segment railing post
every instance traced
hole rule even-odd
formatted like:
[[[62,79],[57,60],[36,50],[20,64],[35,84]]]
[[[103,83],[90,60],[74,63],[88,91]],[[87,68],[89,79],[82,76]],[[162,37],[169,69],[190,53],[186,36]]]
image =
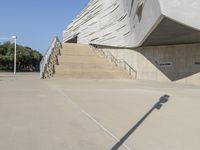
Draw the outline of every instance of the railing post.
[[[126,63],[124,61],[124,68],[126,71]]]
[[[104,51],[101,49],[97,47],[95,48],[93,45],[92,49],[96,50],[97,52],[102,54],[104,58],[109,59],[112,63],[114,62],[116,66],[124,67],[124,70],[128,71],[128,74],[131,75],[132,75],[132,71],[135,72],[135,79],[137,79],[137,71],[132,68],[125,60],[121,59],[122,60],[115,58],[115,56],[109,51]],[[127,68],[128,65],[128,70]],[[122,64],[123,63],[125,64]]]
[[[129,75],[133,75],[131,73],[131,68],[129,66]]]

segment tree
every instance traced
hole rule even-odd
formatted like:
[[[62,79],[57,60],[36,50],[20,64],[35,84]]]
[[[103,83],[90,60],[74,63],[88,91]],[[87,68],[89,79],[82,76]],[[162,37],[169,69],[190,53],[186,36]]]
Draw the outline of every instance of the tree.
[[[25,47],[21,45],[17,45],[17,70],[20,71],[39,71],[39,65],[42,58],[42,57],[41,53],[35,50],[33,50],[29,47]],[[0,46],[0,70],[3,69],[8,70],[13,69],[14,53],[14,44],[10,43],[11,42],[7,42],[1,45]]]

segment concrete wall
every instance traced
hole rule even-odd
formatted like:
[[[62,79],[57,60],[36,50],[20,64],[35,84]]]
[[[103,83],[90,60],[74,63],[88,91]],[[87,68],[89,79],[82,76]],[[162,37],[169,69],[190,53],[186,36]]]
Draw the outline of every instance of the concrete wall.
[[[105,48],[102,50],[109,51],[115,56],[115,57],[126,60],[137,72],[137,79],[144,80],[152,80],[168,82],[176,82],[190,84],[200,84],[200,44],[188,44],[186,45],[181,45],[161,46],[143,47],[135,49],[123,49]]]
[[[172,39],[173,42],[168,42],[169,40],[162,43],[165,45],[169,44],[173,44],[200,43],[200,1],[198,0],[188,1],[190,0],[90,0],[87,6],[66,28],[63,33],[63,42],[67,42],[71,39],[77,36],[78,38],[77,43],[102,45],[120,47],[128,47],[126,48],[144,46],[146,40],[151,41],[148,45],[158,45],[160,44],[159,40],[154,40],[156,35],[157,39],[161,38]],[[151,34],[156,30],[157,31],[152,38]],[[161,21],[165,19],[170,21]],[[183,34],[186,35],[183,39]],[[159,28],[159,30],[155,29]]]
[[[122,47],[139,47],[142,43],[148,36],[161,20],[162,18],[160,6],[158,0],[147,0],[149,1],[143,0],[91,0],[88,4],[86,8],[67,26],[63,33],[63,43],[68,41],[78,35],[78,43],[89,44],[94,44],[111,46]]]
[[[63,42],[68,42],[76,37],[78,43],[99,45],[115,47],[119,49],[109,49],[115,55],[120,58],[123,58],[137,70],[139,79],[165,81],[172,81],[186,83],[200,83],[199,70],[200,72],[200,44],[193,44],[196,43],[200,43],[200,0],[195,0],[191,1],[187,0],[90,0],[87,6],[66,28],[63,33]],[[121,49],[119,48],[135,48],[133,49]],[[162,45],[172,45],[170,46],[160,46]],[[143,47],[145,46],[153,46],[151,47]]]

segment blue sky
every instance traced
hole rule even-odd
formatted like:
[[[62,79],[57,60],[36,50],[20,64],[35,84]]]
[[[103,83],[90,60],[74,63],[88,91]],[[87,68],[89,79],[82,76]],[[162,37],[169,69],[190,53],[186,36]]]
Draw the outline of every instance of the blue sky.
[[[10,37],[13,35],[18,35],[18,43],[23,45],[28,46],[43,53],[47,50],[50,42],[55,35],[58,35],[62,39],[62,32],[64,29],[73,19],[87,4],[89,0],[2,0],[0,6],[1,4],[0,13],[0,37]]]

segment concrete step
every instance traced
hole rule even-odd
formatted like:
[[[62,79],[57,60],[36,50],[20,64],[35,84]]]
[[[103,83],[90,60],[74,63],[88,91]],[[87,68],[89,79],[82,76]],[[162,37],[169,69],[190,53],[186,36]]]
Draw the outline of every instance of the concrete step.
[[[109,63],[109,61],[103,58],[96,56],[63,56],[62,58],[62,55],[59,59],[59,63],[62,64],[60,63],[64,63],[68,62],[67,63],[71,62],[84,63],[82,62],[95,63],[102,63],[100,62],[105,63],[105,62]]]
[[[62,53],[67,52],[83,52],[94,53],[94,51],[92,49],[88,48],[86,49],[85,47],[84,49],[78,48],[64,48],[60,50],[62,51],[60,52],[64,52]]]
[[[56,65],[56,69],[59,69],[57,70],[62,69],[86,69],[90,68],[105,69],[117,69],[119,68],[114,65],[106,63],[107,62],[101,63],[87,63],[89,62],[80,63],[72,62],[70,63],[63,64],[63,63],[57,66]]]
[[[108,74],[114,74],[112,75],[119,74],[127,74],[127,73],[123,71],[125,70],[116,70],[118,69],[114,70],[107,70],[103,69],[105,70],[101,69],[97,70],[99,69],[94,69],[88,68],[90,69],[82,70],[78,70],[74,69],[66,70],[68,69],[64,70],[60,70],[56,73],[60,74],[64,74],[67,73],[67,74],[72,72],[73,73],[83,73],[87,74],[91,73],[98,74],[105,74],[103,73]]]
[[[74,79],[125,79],[123,80],[127,79],[125,80],[131,80],[132,78],[131,77],[121,76],[108,76],[110,75],[103,76],[89,75],[83,75],[85,74],[79,75],[70,74],[68,75],[54,75],[54,78],[59,78]]]
[[[108,60],[102,57],[101,57],[95,52],[87,45],[70,43],[65,43],[63,44],[63,48],[61,51],[61,56],[57,59],[59,59],[59,64],[55,69],[55,73],[54,77],[75,78],[84,78],[91,79],[89,78],[98,79],[131,79],[132,77],[128,75],[128,73],[124,70],[115,66],[115,65]]]
[[[104,79],[118,78],[131,79],[132,77],[127,74],[126,73],[121,71],[117,72],[118,71],[112,72],[89,72],[91,73],[87,72],[82,72],[75,71],[71,72],[66,72],[60,73],[60,72],[56,74],[55,73],[55,77],[59,77],[72,78],[89,78]]]
[[[116,72],[118,73],[122,71],[123,73],[124,71],[124,70],[117,68],[112,69],[108,68],[88,68],[90,67],[86,68],[71,68],[59,67],[61,68],[56,68],[55,72],[57,73],[72,72],[88,72],[88,74],[94,72],[98,72],[96,73],[103,72],[110,72],[114,73]]]
[[[65,49],[68,50],[66,49],[71,49],[76,50],[74,49],[80,50],[78,49],[83,50],[89,50],[90,49],[89,45],[81,44],[67,43],[66,43],[62,45],[64,50]]]
[[[96,56],[96,53],[94,52],[87,52],[87,53],[83,51],[61,51],[61,56],[66,56],[64,55],[71,56]]]

